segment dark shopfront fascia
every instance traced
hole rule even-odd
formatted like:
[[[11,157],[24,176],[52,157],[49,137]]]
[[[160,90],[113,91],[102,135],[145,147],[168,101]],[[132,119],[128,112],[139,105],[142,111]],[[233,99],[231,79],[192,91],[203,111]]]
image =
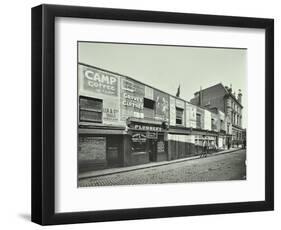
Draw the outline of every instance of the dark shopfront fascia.
[[[166,137],[167,133],[165,127],[163,127],[163,123],[159,121],[145,121],[140,122],[139,120],[134,121],[130,120],[128,126],[128,137],[129,137],[127,145],[127,150],[125,154],[125,165],[134,165],[143,164],[151,162],[155,162],[164,161],[168,160],[167,145]]]

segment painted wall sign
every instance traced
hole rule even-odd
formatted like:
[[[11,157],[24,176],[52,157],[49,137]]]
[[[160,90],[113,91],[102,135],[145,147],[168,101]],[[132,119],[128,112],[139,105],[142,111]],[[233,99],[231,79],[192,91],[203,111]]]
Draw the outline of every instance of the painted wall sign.
[[[118,121],[119,114],[119,110],[114,108],[103,108],[103,116],[104,120],[111,121]]]
[[[104,97],[103,106],[103,122],[106,124],[110,124],[118,122],[120,118],[119,110],[119,100],[112,100],[105,98]]]
[[[120,121],[120,97],[119,99],[120,91],[119,87],[120,85],[120,76],[112,74],[108,72],[99,70],[93,67],[90,67],[79,64],[78,67],[79,91],[79,95],[87,97],[101,100],[102,104],[102,123],[106,124],[115,125],[120,125],[124,124],[124,121]]]
[[[121,81],[121,93],[120,98],[121,116],[121,120],[125,120],[129,117],[143,118],[144,116],[144,111],[143,113],[144,105],[144,93],[145,95],[144,85],[132,80],[128,80],[127,78],[123,77]]]
[[[119,86],[118,84],[119,80],[119,76],[114,75],[110,73],[90,67],[88,67],[80,65],[82,69],[81,68],[80,74],[82,74],[82,78],[83,84],[82,82],[83,89],[87,91],[91,91],[95,93],[102,94],[117,96],[118,94],[118,90]]]
[[[161,120],[164,121],[168,121],[169,119],[169,98],[168,94],[166,94],[157,90],[154,90],[154,94],[155,108],[155,119]]]

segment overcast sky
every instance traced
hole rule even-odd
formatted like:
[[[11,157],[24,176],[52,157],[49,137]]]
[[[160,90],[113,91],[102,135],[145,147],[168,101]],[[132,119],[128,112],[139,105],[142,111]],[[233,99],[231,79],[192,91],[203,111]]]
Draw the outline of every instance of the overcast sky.
[[[79,62],[99,67],[128,76],[176,96],[178,85],[181,84],[181,92],[180,97],[189,101],[193,96],[194,92],[198,91],[202,87],[203,89],[221,82],[224,85],[231,86],[237,95],[239,88],[243,92],[242,103],[244,107],[243,116],[243,126],[246,126],[247,96],[247,50],[243,49],[210,48],[200,47],[190,47],[162,46],[106,43],[79,42]]]

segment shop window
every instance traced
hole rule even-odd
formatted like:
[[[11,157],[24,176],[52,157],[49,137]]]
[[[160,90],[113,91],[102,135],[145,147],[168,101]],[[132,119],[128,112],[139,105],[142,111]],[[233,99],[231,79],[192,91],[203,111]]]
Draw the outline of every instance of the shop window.
[[[81,96],[79,98],[79,115],[80,121],[102,123],[102,108],[103,110],[102,100],[98,99]]]
[[[132,136],[132,152],[145,152],[146,150],[146,134],[144,133],[133,133]]]
[[[145,98],[144,99],[144,117],[149,118],[154,118],[155,116],[155,101]]]
[[[199,128],[200,130],[201,126],[201,114],[197,113],[196,116],[196,128]]]
[[[176,125],[183,125],[183,112],[184,110],[180,108],[177,108],[176,106]]]

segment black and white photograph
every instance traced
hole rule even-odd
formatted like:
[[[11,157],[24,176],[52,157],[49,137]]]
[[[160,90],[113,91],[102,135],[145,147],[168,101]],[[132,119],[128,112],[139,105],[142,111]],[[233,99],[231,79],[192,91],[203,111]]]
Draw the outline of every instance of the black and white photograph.
[[[77,80],[78,84],[77,95],[77,138],[78,142],[77,157],[78,172],[77,183],[78,187],[175,183],[222,181],[228,181],[247,180],[247,48],[189,46],[150,44],[111,43],[91,41],[77,41]]]
[[[274,18],[251,14],[214,14],[197,10],[166,8],[149,8],[143,10],[127,6],[116,8],[41,4],[32,8],[31,33],[31,181],[31,221],[41,225],[72,224],[95,222],[165,218],[189,216],[188,225],[196,217],[203,228],[231,223],[233,229],[242,228],[236,224],[249,222],[248,228],[265,211],[274,211]],[[260,214],[247,215],[240,221],[226,219],[222,222],[216,218],[217,214],[241,213],[258,212]],[[15,129],[9,127],[13,134],[7,135],[13,142],[9,147],[15,146]],[[15,107],[10,98],[12,87],[6,87],[9,91],[6,95],[8,104]],[[17,102],[22,95],[13,90]],[[14,67],[9,69],[10,73],[19,72]],[[163,222],[167,221],[159,219],[156,224]],[[263,226],[268,225],[268,217]],[[18,186],[17,179],[12,181]],[[201,218],[208,218],[207,222]]]

